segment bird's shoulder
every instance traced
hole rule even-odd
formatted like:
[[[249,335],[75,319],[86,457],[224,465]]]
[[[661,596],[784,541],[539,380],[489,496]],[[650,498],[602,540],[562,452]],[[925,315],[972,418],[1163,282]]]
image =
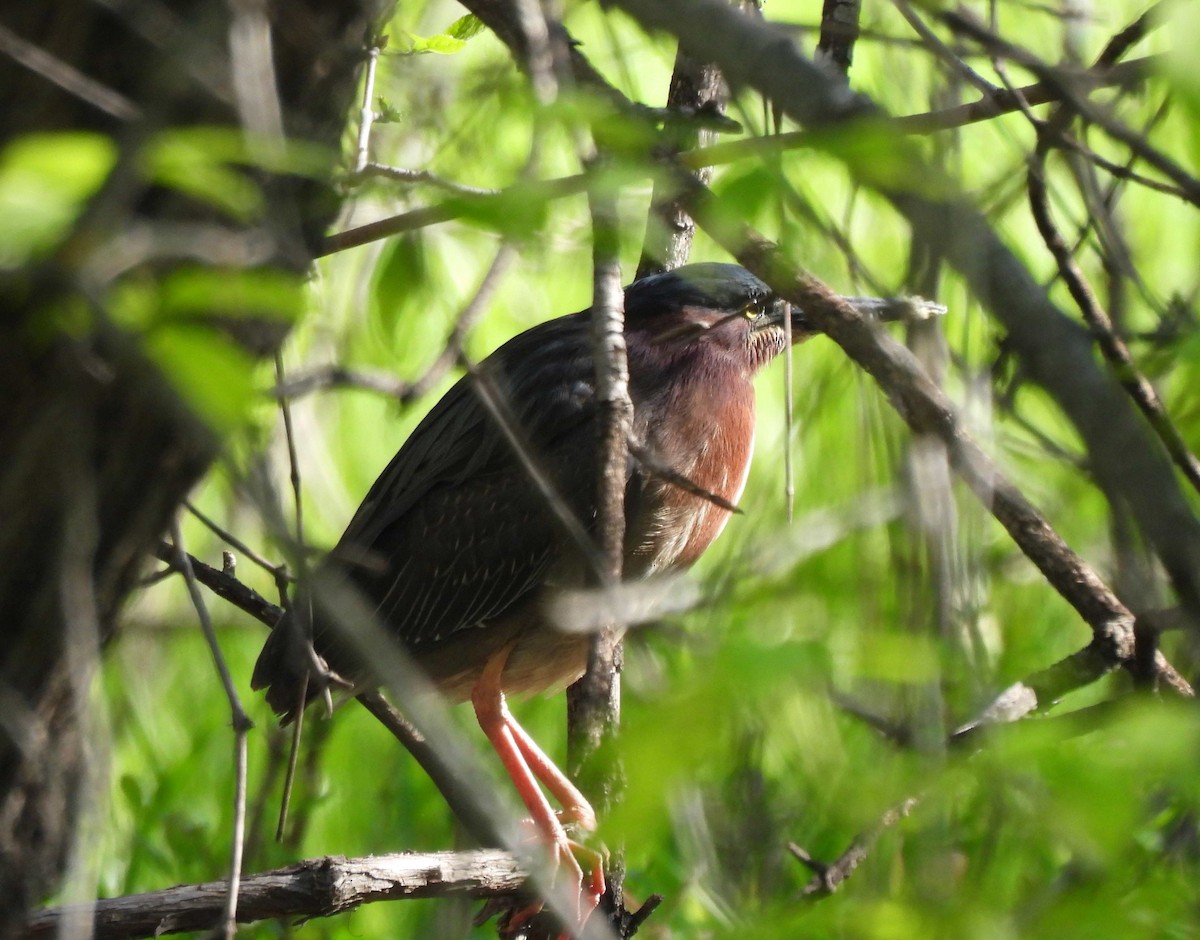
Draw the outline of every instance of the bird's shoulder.
[[[511,339],[480,363],[473,374],[465,375],[434,405],[373,484],[342,538],[342,545],[368,546],[437,489],[457,489],[460,503],[476,492],[480,500],[490,502],[500,497],[506,480],[523,486],[521,462],[515,446],[527,447],[532,455],[552,453],[574,441],[581,426],[589,425],[595,414],[594,378],[587,318],[582,312],[542,323]],[[516,446],[482,396],[487,394],[517,437]]]

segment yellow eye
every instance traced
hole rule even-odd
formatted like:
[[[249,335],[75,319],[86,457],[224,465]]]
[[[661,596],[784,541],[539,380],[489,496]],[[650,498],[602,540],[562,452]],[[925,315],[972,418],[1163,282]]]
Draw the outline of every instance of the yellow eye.
[[[755,302],[748,303],[743,309],[741,314],[751,321],[761,315],[761,311],[759,307]]]

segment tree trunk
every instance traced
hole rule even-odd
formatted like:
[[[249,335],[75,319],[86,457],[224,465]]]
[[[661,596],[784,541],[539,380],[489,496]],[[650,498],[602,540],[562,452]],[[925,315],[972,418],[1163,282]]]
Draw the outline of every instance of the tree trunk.
[[[7,4],[0,14],[0,138],[6,145],[28,134],[81,131],[103,134],[117,145],[117,165],[58,247],[12,266],[0,256],[0,637],[0,936],[60,884],[92,761],[87,730],[88,691],[98,652],[118,628],[118,614],[151,548],[179,504],[219,451],[220,439],[181,402],[171,382],[145,356],[139,337],[113,325],[106,302],[119,277],[97,280],[89,261],[132,231],[186,233],[205,225],[233,236],[253,230],[263,250],[251,261],[205,257],[188,247],[174,251],[157,246],[120,275],[157,281],[183,265],[272,268],[300,275],[338,204],[329,184],[367,40],[383,8],[383,0],[326,0],[269,5],[263,0],[157,3],[64,0],[54,3]],[[256,122],[253,109],[264,104],[288,139],[320,144],[321,167],[307,167],[303,176],[255,171],[264,209],[255,217],[232,221],[207,203],[145,179],[141,154],[163,134],[194,125],[238,130]],[[269,354],[283,337],[278,321],[227,309],[195,313],[197,328],[219,332],[257,355]]]

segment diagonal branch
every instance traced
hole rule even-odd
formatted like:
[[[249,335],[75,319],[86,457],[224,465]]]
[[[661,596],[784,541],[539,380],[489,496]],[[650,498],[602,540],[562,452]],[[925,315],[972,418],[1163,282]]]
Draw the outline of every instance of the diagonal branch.
[[[953,468],[1051,584],[1092,628],[1096,646],[1109,666],[1133,667],[1134,617],[1086,561],[1079,557],[961,426],[950,401],[925,372],[912,352],[880,330],[873,329],[860,312],[822,283],[792,265],[775,245],[747,226],[730,226],[728,208],[720,207],[710,192],[695,187],[687,204],[700,226],[743,264],[804,310],[811,322],[837,342],[847,354],[877,380],[893,406],[914,431],[936,436],[945,445]],[[1191,687],[1162,659],[1158,662],[1164,678],[1182,694],[1191,695]]]
[[[675,34],[694,55],[717,61],[729,79],[759,91],[800,124],[827,129],[839,126],[876,137],[877,149],[890,148],[892,172],[880,176],[869,162],[850,162],[850,172],[890,200],[918,236],[939,247],[993,317],[1009,330],[1009,341],[1033,379],[1045,388],[1077,429],[1086,444],[1102,488],[1125,499],[1188,607],[1200,610],[1200,524],[1185,499],[1165,452],[1145,427],[1121,389],[1094,361],[1089,334],[1059,310],[985,219],[896,134],[890,132],[881,112],[868,99],[850,92],[824,70],[801,54],[789,36],[775,26],[738,15],[716,0],[617,0],[643,27]],[[749,268],[772,274],[774,285],[794,302],[806,297],[818,303],[824,291],[808,290],[774,251],[723,237]],[[821,317],[820,325],[862,365],[870,345],[869,332],[848,328],[846,317]],[[891,367],[878,359],[879,378],[907,420],[918,403],[899,400],[884,379]],[[942,430],[950,437],[961,432],[952,420]],[[927,416],[935,426],[944,420],[936,408]],[[896,186],[902,176],[908,188]]]

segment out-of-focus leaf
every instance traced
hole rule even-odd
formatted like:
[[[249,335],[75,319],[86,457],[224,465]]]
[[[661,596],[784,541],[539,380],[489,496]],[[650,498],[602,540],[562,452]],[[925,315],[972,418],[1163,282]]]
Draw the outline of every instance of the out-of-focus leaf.
[[[854,668],[859,677],[902,683],[931,682],[939,675],[939,659],[937,650],[928,636],[894,632],[871,632],[857,651],[857,662]]]
[[[215,127],[190,127],[172,129],[159,134],[145,150],[142,156],[144,173],[155,182],[187,194],[223,212],[237,221],[248,221],[260,216],[264,204],[261,188],[247,170],[255,168],[274,173],[285,173],[308,176],[320,173],[327,162],[322,148],[304,142],[264,140],[234,129]]]
[[[297,276],[275,269],[224,270],[199,267],[191,267],[171,272],[163,281],[160,294],[161,311],[166,316],[220,315],[225,317],[270,319],[292,322],[301,314],[305,304],[304,285]]]
[[[1188,124],[1192,154],[1191,166],[1200,165],[1200,78],[1195,67],[1194,57],[1187,51],[1196,48],[1195,44],[1200,41],[1200,12],[1191,4],[1185,4],[1172,11],[1171,26],[1173,40],[1163,68],[1175,91],[1174,99],[1188,112],[1190,119]]]
[[[546,199],[526,186],[517,184],[495,195],[484,197],[451,197],[447,201],[458,213],[462,220],[522,241],[533,238],[544,226],[548,210]]]
[[[236,221],[249,221],[258,217],[263,209],[263,194],[257,183],[242,169],[229,163],[228,136],[177,132],[160,135],[144,153],[144,167],[146,175],[155,182],[191,196],[223,212]]]
[[[429,262],[426,253],[424,233],[418,231],[407,233],[388,242],[375,269],[371,292],[372,318],[387,339],[393,339],[400,318],[407,312],[411,314],[415,308],[410,302],[416,293],[423,292],[428,281]]]
[[[149,332],[144,341],[146,351],[187,402],[217,431],[228,433],[244,426],[256,397],[254,361],[237,345],[208,326],[179,321],[162,325]]]
[[[0,154],[0,268],[13,267],[46,251],[62,237],[81,210],[86,199],[97,190],[115,163],[116,147],[111,139],[100,134],[63,133],[25,136],[14,140]]]
[[[404,115],[402,111],[398,109],[382,96],[377,97],[377,105],[378,111],[375,118],[375,122],[381,124],[398,123],[402,123],[404,119]]]
[[[749,221],[758,217],[764,208],[778,197],[778,182],[775,173],[765,166],[752,166],[744,171],[740,170],[724,175],[714,189],[721,198],[722,203],[735,207],[742,221]]]
[[[916,146],[910,139],[902,137],[886,123],[877,119],[864,119],[832,128],[813,131],[812,146],[831,154],[845,162],[857,179],[869,185],[887,191],[909,192],[929,198],[950,196],[952,189],[948,177],[923,170],[924,161],[918,158]]]
[[[305,287],[297,276],[274,269],[227,270],[195,266],[171,270],[159,281],[148,278],[127,277],[114,287],[106,306],[113,320],[130,330],[145,331],[166,320],[199,318],[246,319],[292,323],[298,318],[306,303]]]

